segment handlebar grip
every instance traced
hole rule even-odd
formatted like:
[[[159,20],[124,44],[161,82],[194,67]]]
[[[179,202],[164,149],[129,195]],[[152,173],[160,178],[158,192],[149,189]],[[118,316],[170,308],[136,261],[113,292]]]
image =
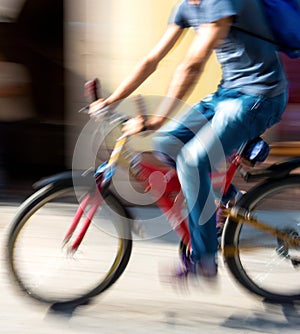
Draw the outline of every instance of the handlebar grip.
[[[99,99],[98,90],[99,86],[99,82],[97,78],[93,79],[88,81],[84,84],[85,94],[84,93],[86,99],[88,103],[91,103]]]
[[[142,96],[140,95],[139,95],[135,97],[135,102],[137,106],[139,114],[142,115],[146,122],[147,118],[147,108],[144,100]]]

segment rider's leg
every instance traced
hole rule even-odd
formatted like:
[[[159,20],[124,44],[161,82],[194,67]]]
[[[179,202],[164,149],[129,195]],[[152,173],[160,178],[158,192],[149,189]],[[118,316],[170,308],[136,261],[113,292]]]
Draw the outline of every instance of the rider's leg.
[[[231,91],[220,89],[213,98],[213,102],[215,109],[215,115],[211,123],[204,126],[182,149],[177,159],[178,174],[184,194],[186,198],[190,214],[189,219],[189,226],[191,235],[194,261],[207,264],[209,262],[213,262],[217,250],[216,229],[216,217],[214,201],[214,194],[212,189],[210,177],[211,167],[220,157],[220,143],[223,150],[223,156],[225,156],[242,143],[259,135],[265,131],[268,127],[279,121],[281,115],[284,109],[286,98],[282,96],[271,98],[258,97],[241,94],[235,91]]]
[[[170,122],[156,133],[153,139],[154,152],[157,158],[171,167],[176,167],[176,160],[178,155],[182,148],[189,140],[193,138],[200,129],[211,120],[215,112],[213,102],[212,95],[209,95],[199,103],[189,110],[190,111],[179,120]],[[190,241],[188,237],[188,245]],[[181,237],[180,233],[177,234]],[[232,195],[234,198],[235,194]]]
[[[203,103],[196,105],[186,114],[179,120],[170,121],[170,122],[158,131],[156,133],[153,139],[154,153],[158,159],[175,169],[176,167],[176,159],[183,146],[192,138],[193,138],[202,126],[212,119],[213,113],[212,109],[204,107],[204,101]],[[189,248],[191,247],[189,230],[187,222],[185,218],[175,229],[172,225],[174,230],[178,235],[182,242]],[[180,205],[181,201],[176,196],[175,202]],[[181,192],[178,196],[182,196]],[[210,100],[209,97],[206,99]]]
[[[192,107],[183,117],[178,120],[172,120],[163,127],[157,131],[152,141],[155,152],[159,159],[172,166],[173,166],[181,149],[199,130],[201,128],[211,120],[214,114],[214,110],[210,106],[211,95],[209,96],[200,103]]]

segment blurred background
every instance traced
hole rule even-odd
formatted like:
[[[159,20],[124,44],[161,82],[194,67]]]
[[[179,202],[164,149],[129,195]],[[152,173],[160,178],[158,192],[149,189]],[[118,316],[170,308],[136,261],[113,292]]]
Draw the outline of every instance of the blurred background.
[[[100,79],[102,95],[106,96],[111,92],[158,40],[165,29],[171,8],[176,4],[178,0],[109,0],[0,0],[0,188],[9,189],[26,180],[35,180],[42,176],[71,168],[73,150],[78,135],[89,117],[76,113],[85,103],[83,87],[84,82],[95,77]],[[284,57],[283,61],[290,81],[290,95],[288,108],[281,123],[266,134],[269,140],[280,142],[299,140],[300,114],[300,60],[290,60]],[[145,82],[136,93],[150,95],[163,95],[173,70],[181,59],[194,32],[188,32],[181,43],[160,65],[160,70]],[[188,103],[192,104],[201,98],[215,90],[220,78],[220,70],[213,54],[208,64],[204,74]]]

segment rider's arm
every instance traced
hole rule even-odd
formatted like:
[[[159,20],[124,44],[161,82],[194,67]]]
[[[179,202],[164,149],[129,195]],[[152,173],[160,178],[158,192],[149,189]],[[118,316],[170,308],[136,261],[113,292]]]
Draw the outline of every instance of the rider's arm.
[[[127,97],[141,85],[156,69],[159,63],[167,54],[172,48],[180,37],[182,33],[183,29],[175,24],[170,24],[161,39],[148,55],[142,60],[132,72],[120,85],[109,97],[105,99],[101,99],[91,104],[90,109],[90,114],[106,106],[123,99]]]
[[[161,126],[165,119],[176,106],[176,104],[179,100],[187,97],[191,93],[197,82],[208,59],[212,52],[226,37],[229,31],[231,25],[232,19],[230,16],[211,23],[203,24],[198,29],[197,34],[183,60],[178,66],[170,83],[166,94],[166,98],[163,100],[158,109],[155,116],[151,117],[146,123],[146,127],[150,129],[156,129]]]

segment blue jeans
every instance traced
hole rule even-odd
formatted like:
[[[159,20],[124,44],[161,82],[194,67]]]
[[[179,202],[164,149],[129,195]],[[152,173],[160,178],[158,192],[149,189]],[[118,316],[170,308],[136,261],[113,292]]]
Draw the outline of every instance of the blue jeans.
[[[260,135],[268,128],[280,121],[282,115],[285,109],[287,101],[287,93],[275,97],[255,96],[248,95],[235,90],[219,88],[217,92],[207,97],[190,109],[179,122],[171,122],[157,132],[153,140],[154,149],[168,157],[167,160],[175,162],[178,174],[189,212],[189,226],[193,251],[192,256],[194,260],[198,261],[205,257],[215,256],[217,250],[215,197],[211,182],[210,174],[212,170],[220,168],[221,165],[226,163],[226,156],[230,155],[234,150],[239,148],[243,143]]]

